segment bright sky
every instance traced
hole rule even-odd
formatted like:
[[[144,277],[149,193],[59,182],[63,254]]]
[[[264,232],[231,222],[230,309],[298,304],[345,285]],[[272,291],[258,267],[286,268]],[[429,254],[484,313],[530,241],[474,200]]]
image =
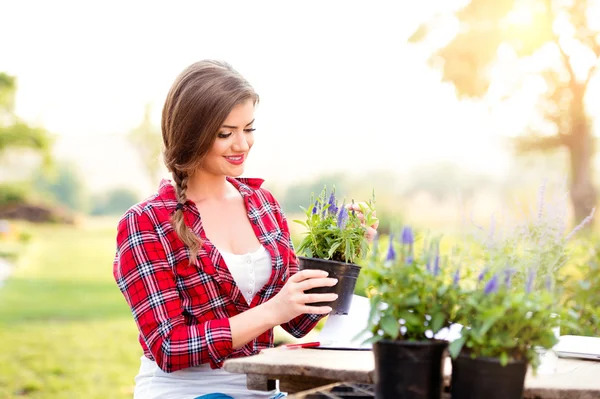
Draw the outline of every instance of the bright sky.
[[[251,82],[262,98],[257,114],[256,144],[248,162],[247,173],[283,183],[334,170],[358,171],[382,168],[404,171],[415,165],[451,159],[480,172],[503,173],[509,157],[498,145],[511,122],[490,116],[482,106],[457,103],[452,87],[439,83],[439,76],[425,65],[423,52],[406,44],[407,37],[429,13],[450,3],[446,0],[414,2],[382,1],[309,1],[293,2],[271,1],[16,1],[2,3],[0,69],[18,77],[17,113],[26,120],[41,124],[60,137],[56,151],[79,162],[94,188],[145,178],[122,136],[141,121],[146,102],[153,102],[156,124],[167,91],[175,76],[190,63],[207,57],[227,60]]]

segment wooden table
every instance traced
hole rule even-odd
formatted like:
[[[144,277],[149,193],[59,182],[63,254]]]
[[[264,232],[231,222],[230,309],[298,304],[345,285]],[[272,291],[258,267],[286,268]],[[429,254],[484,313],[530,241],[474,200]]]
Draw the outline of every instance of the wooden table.
[[[279,380],[281,391],[291,393],[302,391],[338,382],[374,383],[374,360],[372,351],[273,348],[264,351],[259,355],[243,358],[226,360],[223,368],[229,372],[248,374],[248,389],[265,390],[274,389],[275,381]],[[557,372],[550,374],[539,374],[535,377],[528,373],[525,384],[525,398],[548,399],[600,399],[600,362],[559,358],[557,366]],[[445,379],[448,384],[452,368],[448,358],[445,369]]]

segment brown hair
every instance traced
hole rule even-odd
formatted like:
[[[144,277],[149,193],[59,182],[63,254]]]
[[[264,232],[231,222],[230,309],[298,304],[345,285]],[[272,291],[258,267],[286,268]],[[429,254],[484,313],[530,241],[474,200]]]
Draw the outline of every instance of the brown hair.
[[[167,96],[162,113],[162,134],[164,146],[164,162],[174,179],[178,206],[171,220],[177,234],[190,250],[190,262],[195,265],[199,246],[201,242],[199,237],[184,223],[183,206],[187,200],[186,193],[189,176],[201,165],[203,159],[211,148],[222,124],[235,106],[250,99],[256,104],[259,97],[248,82],[226,62],[203,60],[195,63],[186,68],[175,80]]]

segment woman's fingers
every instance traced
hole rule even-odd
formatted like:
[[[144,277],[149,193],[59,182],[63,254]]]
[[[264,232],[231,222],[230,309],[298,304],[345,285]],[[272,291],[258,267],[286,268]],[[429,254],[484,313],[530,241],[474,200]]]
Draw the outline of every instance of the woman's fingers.
[[[311,279],[307,279],[299,283],[298,282],[298,287],[301,291],[305,291],[309,290],[313,288],[322,287],[329,287],[333,286],[337,284],[338,280],[334,278],[313,278]]]
[[[328,276],[328,274],[326,271],[315,269],[304,269],[291,276],[289,280],[290,282],[299,283],[308,279],[319,278],[324,278]]]
[[[303,303],[305,304],[321,302],[330,302],[335,301],[338,297],[338,295],[333,293],[323,293],[321,294],[305,294],[303,298]]]
[[[305,305],[300,308],[301,313],[304,314],[328,314],[332,312],[332,308],[328,306],[309,306]]]

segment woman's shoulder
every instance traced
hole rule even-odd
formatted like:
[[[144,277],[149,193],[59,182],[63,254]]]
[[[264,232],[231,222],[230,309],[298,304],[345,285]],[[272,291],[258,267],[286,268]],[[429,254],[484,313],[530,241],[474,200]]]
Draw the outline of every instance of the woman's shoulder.
[[[158,191],[148,196],[142,200],[130,206],[122,215],[119,221],[119,225],[127,221],[132,222],[141,222],[155,224],[160,224],[165,220],[169,219],[171,213],[175,208],[177,204],[174,194],[169,192],[174,190],[169,180],[163,180],[160,185]]]

